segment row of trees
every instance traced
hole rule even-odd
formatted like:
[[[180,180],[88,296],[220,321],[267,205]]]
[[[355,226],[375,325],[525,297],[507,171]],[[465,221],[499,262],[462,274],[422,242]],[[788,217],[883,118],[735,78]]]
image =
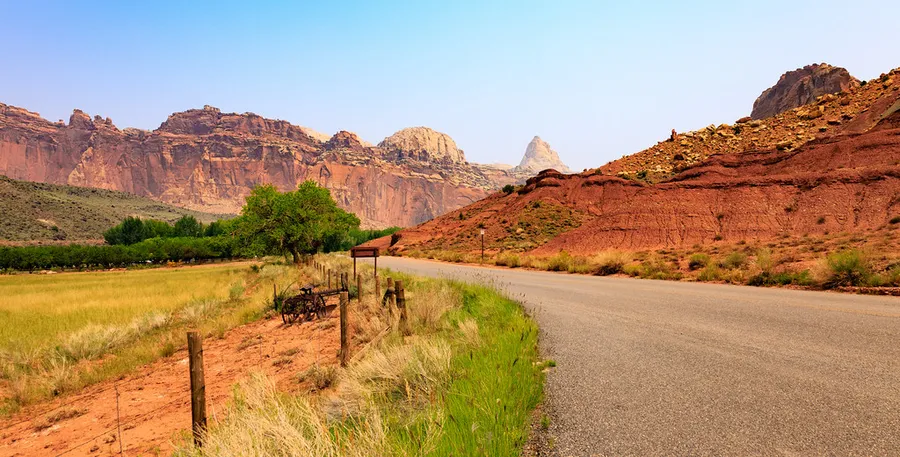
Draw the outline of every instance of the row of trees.
[[[194,217],[186,214],[172,225],[162,221],[149,219],[145,220],[135,217],[127,217],[119,224],[106,231],[103,235],[107,244],[114,245],[131,245],[151,238],[178,238],[187,237],[194,238],[220,236],[229,232],[232,221],[228,220],[217,221],[205,226]]]
[[[115,267],[150,262],[184,261],[269,255],[289,255],[297,263],[304,254],[345,250],[374,238],[395,233],[397,227],[381,230],[360,230],[358,217],[338,207],[327,189],[319,187],[314,181],[307,181],[298,186],[296,191],[282,193],[270,185],[259,186],[252,191],[239,217],[203,225],[192,216],[184,216],[173,225],[160,221],[128,217],[103,235],[108,245],[98,246],[73,245],[63,246],[0,247],[0,269],[29,270],[56,268]]]
[[[243,251],[234,242],[234,238],[221,236],[203,238],[155,238],[129,245],[87,245],[0,247],[0,270],[13,270],[30,271],[57,268],[75,268],[80,269],[121,267],[143,263],[162,263],[170,261],[185,261],[240,257],[253,253]]]

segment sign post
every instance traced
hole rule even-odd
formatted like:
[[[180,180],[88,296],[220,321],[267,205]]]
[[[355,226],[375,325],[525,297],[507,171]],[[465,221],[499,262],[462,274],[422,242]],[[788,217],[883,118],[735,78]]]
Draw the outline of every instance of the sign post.
[[[377,277],[377,259],[379,256],[379,248],[375,247],[353,247],[350,252],[353,259],[354,271],[354,275],[356,275],[356,258],[374,258],[375,273],[375,277]]]
[[[484,241],[485,229],[481,227],[480,231],[481,239],[481,264],[485,263],[484,262]]]

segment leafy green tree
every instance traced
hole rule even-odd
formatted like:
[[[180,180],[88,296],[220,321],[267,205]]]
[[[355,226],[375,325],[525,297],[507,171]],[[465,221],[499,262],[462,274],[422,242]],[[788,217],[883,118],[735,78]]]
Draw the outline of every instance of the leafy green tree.
[[[306,181],[298,186],[296,191],[281,193],[272,185],[257,186],[247,198],[237,225],[237,233],[240,239],[253,250],[282,254],[290,254],[295,262],[299,262],[301,254],[317,252],[327,240],[347,237],[351,229],[357,229],[360,223],[356,216],[343,210],[337,206],[327,189],[320,187],[313,181]]]
[[[203,227],[201,223],[196,220],[197,219],[190,215],[185,215],[176,222],[172,231],[173,237],[203,237]]]
[[[173,234],[173,228],[167,223],[163,221],[149,219],[143,221],[145,229],[145,239],[160,237],[161,238],[176,236],[178,236]]]
[[[122,223],[110,229],[104,233],[104,238],[109,245],[128,245],[137,243],[149,237],[145,226],[142,220],[136,217],[126,217]]]
[[[231,232],[232,224],[230,220],[218,220],[210,223],[204,230],[204,236],[209,237],[225,235]]]

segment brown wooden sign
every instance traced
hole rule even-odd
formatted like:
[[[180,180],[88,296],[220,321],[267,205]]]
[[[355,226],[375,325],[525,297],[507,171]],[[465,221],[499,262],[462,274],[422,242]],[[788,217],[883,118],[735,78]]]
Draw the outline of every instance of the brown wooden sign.
[[[375,247],[355,247],[351,249],[351,258],[364,258],[379,257],[379,248]]]
[[[350,253],[353,260],[353,271],[354,277],[357,277],[357,273],[356,258],[374,258],[375,276],[377,279],[377,259],[379,256],[379,248],[375,247],[355,247],[351,249]]]

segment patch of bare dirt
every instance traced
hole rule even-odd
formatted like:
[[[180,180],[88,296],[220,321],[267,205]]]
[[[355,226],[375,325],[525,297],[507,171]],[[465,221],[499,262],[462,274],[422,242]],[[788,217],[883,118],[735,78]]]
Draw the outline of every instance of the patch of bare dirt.
[[[0,456],[42,456],[47,455],[88,456],[118,455],[120,451],[118,424],[121,424],[121,447],[126,455],[168,455],[173,450],[173,443],[186,435],[191,425],[188,360],[186,350],[181,350],[170,357],[159,360],[122,379],[96,384],[78,393],[56,401],[27,408],[19,414],[0,423]],[[234,384],[251,372],[260,371],[275,379],[282,390],[295,391],[303,387],[297,382],[297,375],[314,364],[336,365],[339,346],[339,328],[336,313],[323,320],[285,326],[277,316],[232,329],[221,339],[207,337],[204,342],[204,356],[207,408],[211,420],[230,399]],[[117,391],[121,419],[117,422],[116,401]]]

